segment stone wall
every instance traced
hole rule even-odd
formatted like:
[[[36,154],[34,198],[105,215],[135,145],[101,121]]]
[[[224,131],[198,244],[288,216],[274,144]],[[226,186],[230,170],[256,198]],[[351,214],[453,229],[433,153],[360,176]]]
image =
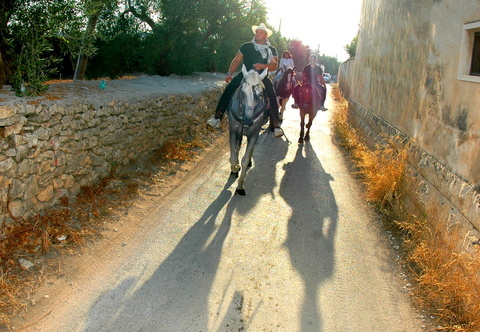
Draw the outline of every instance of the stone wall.
[[[90,94],[100,92],[87,87],[90,97],[80,98],[66,98],[61,95],[40,99],[21,98],[0,107],[0,200],[8,204],[8,209],[16,216],[27,217],[57,203],[61,196],[75,196],[82,186],[86,186],[107,175],[114,165],[124,165],[160,147],[166,142],[188,134],[193,134],[205,128],[205,121],[212,114],[223,88],[219,81],[204,82],[199,88],[197,79],[179,81],[182,89],[166,91],[166,83],[158,84],[157,89],[146,89],[135,87],[136,80],[122,83],[124,87],[130,85],[129,93],[120,90],[116,91],[114,82],[108,82],[109,91],[102,91],[102,98],[93,98]],[[2,211],[3,221],[6,211]],[[188,90],[188,86],[196,87]]]
[[[480,20],[480,2],[476,0],[432,0],[410,1],[380,0],[364,0],[361,18],[357,51],[354,64],[350,70],[353,77],[350,93],[352,97],[409,136],[428,153],[440,160],[457,174],[476,186],[480,186],[480,155],[477,150],[480,143],[480,96],[480,77],[460,74],[464,58],[471,60],[471,52],[464,52],[462,40],[466,32],[465,27],[466,23]]]
[[[480,195],[472,184],[460,177],[438,160],[424,150],[397,128],[376,115],[369,109],[351,97],[349,103],[349,120],[362,136],[367,144],[373,148],[375,144],[387,141],[395,143],[398,149],[406,149],[407,155],[405,190],[405,202],[410,212],[419,216],[426,216],[435,225],[438,230],[443,232],[446,240],[455,232],[455,237],[460,236],[460,240],[456,244],[456,250],[460,252],[473,250],[472,243],[477,243],[480,238],[480,226],[479,222],[480,208]]]
[[[471,45],[465,42],[476,31],[480,31],[480,24],[472,23],[480,21],[480,2],[473,0],[458,1],[449,0],[398,1],[394,0],[364,0],[363,4],[356,57],[343,64],[339,74],[340,87],[349,102],[351,119],[371,144],[383,135],[393,139],[400,137],[408,144],[409,181],[408,186],[410,195],[407,201],[415,211],[427,215],[428,219],[437,224],[445,235],[455,231],[461,237],[458,246],[467,251],[479,239],[480,221],[480,78],[465,73],[464,61],[471,59]]]

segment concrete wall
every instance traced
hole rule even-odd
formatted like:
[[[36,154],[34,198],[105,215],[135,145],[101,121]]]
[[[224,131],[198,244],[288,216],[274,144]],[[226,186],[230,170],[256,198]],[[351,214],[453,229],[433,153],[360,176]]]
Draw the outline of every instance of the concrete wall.
[[[412,204],[428,215],[429,219],[445,224],[448,231],[454,225],[459,227],[465,236],[462,246],[468,248],[469,243],[478,238],[480,226],[480,77],[468,75],[471,52],[471,35],[480,29],[480,2],[476,0],[364,0],[363,4],[356,57],[342,64],[339,80],[341,90],[350,102],[351,117],[367,138],[374,139],[386,131],[392,137],[399,135],[412,143],[409,147],[410,172],[413,180],[409,185]]]
[[[127,93],[115,91],[115,83],[109,83],[107,91],[91,90],[84,92],[82,98],[57,96],[39,99],[18,98],[7,105],[0,105],[0,200],[8,203],[8,209],[16,216],[27,217],[57,203],[59,198],[66,195],[73,197],[79,192],[81,186],[90,185],[100,178],[108,174],[114,165],[124,165],[162,146],[166,141],[197,132],[205,128],[205,120],[212,114],[224,85],[214,81],[198,88],[198,80],[180,82],[185,92],[168,92],[160,83],[153,81],[146,89],[135,87],[136,82],[132,80],[130,84],[131,90]],[[96,98],[91,94],[99,94],[103,93],[102,98]],[[4,219],[6,211],[1,211],[0,216]],[[196,85],[195,90],[187,87]]]

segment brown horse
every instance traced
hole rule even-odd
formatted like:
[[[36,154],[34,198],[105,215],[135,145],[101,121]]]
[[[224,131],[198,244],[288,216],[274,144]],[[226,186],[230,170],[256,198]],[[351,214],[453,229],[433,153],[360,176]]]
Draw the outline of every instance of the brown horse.
[[[279,108],[279,119],[283,121],[283,113],[289,98],[293,92],[294,87],[296,84],[294,77],[295,73],[294,68],[289,67],[280,74],[275,77],[273,83],[275,91],[277,97],[277,101]]]
[[[301,127],[298,143],[302,143],[310,139],[310,129],[319,109],[321,108],[322,104],[321,102],[322,98],[316,88],[311,85],[309,81],[300,82],[296,88],[298,92],[298,106],[300,111]],[[308,123],[305,125],[305,118],[308,114]],[[305,126],[307,131],[305,133]]]

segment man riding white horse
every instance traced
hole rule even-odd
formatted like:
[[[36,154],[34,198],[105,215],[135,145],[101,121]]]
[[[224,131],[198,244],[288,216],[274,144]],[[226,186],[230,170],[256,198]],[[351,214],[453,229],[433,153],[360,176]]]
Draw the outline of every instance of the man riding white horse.
[[[228,85],[221,96],[214,115],[206,123],[215,128],[218,127],[228,105],[234,93],[240,85],[243,78],[243,73],[241,72],[233,78],[232,74],[242,62],[246,67],[247,72],[253,69],[260,73],[266,69],[269,71],[275,71],[277,67],[277,51],[274,47],[270,45],[268,38],[272,35],[272,31],[266,27],[263,22],[258,26],[252,26],[252,30],[255,34],[253,40],[244,44],[240,47],[239,51],[231,63],[225,81]],[[275,93],[272,83],[268,76],[263,79],[263,81],[269,101],[270,126],[274,136],[278,138],[283,136],[283,131],[280,127],[279,122],[278,106]]]

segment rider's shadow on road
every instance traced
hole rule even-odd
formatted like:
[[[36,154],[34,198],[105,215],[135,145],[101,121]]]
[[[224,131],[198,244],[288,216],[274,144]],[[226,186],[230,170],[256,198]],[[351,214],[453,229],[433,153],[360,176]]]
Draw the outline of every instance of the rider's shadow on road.
[[[289,144],[285,140],[274,138],[268,128],[260,135],[253,152],[253,167],[248,171],[245,183],[246,195],[243,199],[237,210],[242,216],[251,212],[255,206],[261,202],[260,198],[265,195],[275,196],[275,190],[277,184],[276,173],[276,165],[284,159],[288,151]]]
[[[324,170],[315,152],[309,142],[304,145],[299,145],[294,161],[283,166],[285,171],[280,188],[280,193],[284,199],[292,208],[292,214],[288,224],[288,230],[287,239],[285,243],[290,257],[291,263],[301,276],[304,283],[304,292],[301,314],[301,326],[300,331],[322,331],[322,321],[318,299],[319,288],[322,283],[333,275],[334,267],[334,239],[338,218],[338,209],[330,183],[334,178]]]
[[[228,189],[234,180],[230,180],[215,201],[211,203],[202,216],[185,234],[171,253],[158,267],[156,271],[141,285],[141,278],[130,278],[125,280],[116,288],[102,295],[91,308],[85,331],[184,331],[188,330],[203,331],[208,330],[209,313],[208,308],[208,299],[217,271],[225,240],[230,229],[232,216],[236,208],[239,197],[233,197]],[[225,215],[220,224],[216,223],[216,218],[226,204]],[[235,316],[238,321],[239,327],[243,324],[237,312]]]

